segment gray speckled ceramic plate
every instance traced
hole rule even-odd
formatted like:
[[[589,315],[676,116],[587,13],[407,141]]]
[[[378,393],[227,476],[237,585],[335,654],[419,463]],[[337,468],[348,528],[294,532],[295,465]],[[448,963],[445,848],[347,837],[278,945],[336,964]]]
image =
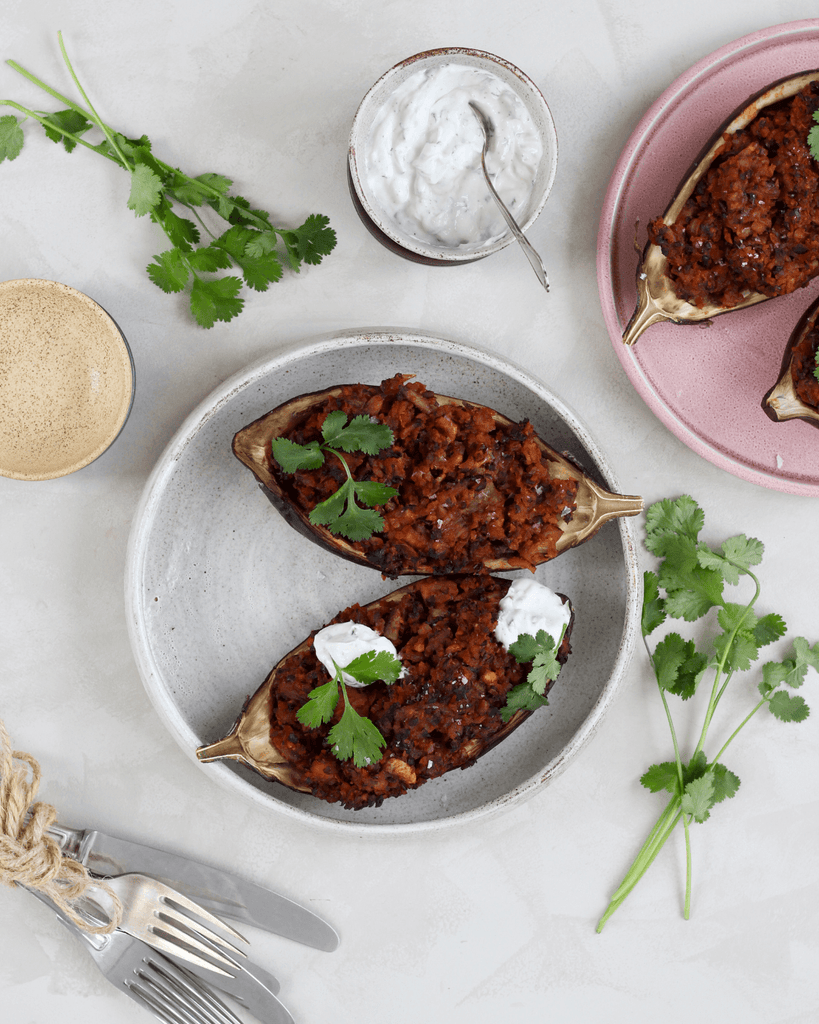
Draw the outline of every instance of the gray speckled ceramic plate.
[[[558,451],[566,451],[611,490],[622,491],[599,448],[571,411],[537,379],[494,355],[437,338],[399,330],[378,329],[325,336],[256,363],[225,382],[188,417],[159,460],[147,484],[132,527],[126,570],[126,597],[132,645],[147,692],[165,725],[192,760],[197,747],[226,735],[247,698],[262,683],[272,666],[304,637],[352,602],[367,603],[409,580],[384,581],[377,572],[342,560],[298,535],[276,514],[247,469],[232,455],[231,440],[238,429],[289,398],[340,383],[377,383],[397,372],[411,372],[432,390],[489,405],[515,420],[529,418],[537,432]],[[538,569],[537,579],[570,596],[576,611],[572,656],[551,694],[549,706],[538,711],[509,738],[467,770],[452,772],[378,808],[353,812],[286,789],[231,761],[199,766],[230,791],[309,824],[340,831],[387,832],[431,829],[491,814],[536,792],[564,769],[598,727],[624,675],[638,631],[641,583],[630,519],[606,524],[594,538]]]

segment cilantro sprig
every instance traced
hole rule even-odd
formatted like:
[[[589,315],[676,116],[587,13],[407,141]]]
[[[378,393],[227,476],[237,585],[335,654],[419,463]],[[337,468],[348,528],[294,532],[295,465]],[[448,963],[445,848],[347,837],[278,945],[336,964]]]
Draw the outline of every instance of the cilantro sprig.
[[[511,688],[507,696],[507,704],[501,710],[502,720],[507,723],[518,710],[535,710],[549,704],[545,694],[547,683],[556,680],[561,668],[557,655],[560,645],[556,644],[553,636],[541,629],[537,631],[536,636],[526,633],[520,634],[515,642],[509,646],[509,651],[519,664],[531,663],[532,667],[525,681]],[[561,635],[561,642],[565,630],[565,626]]]
[[[356,767],[364,767],[379,760],[386,745],[383,735],[371,721],[356,712],[349,700],[344,674],[348,674],[364,686],[380,680],[390,685],[400,677],[401,661],[387,651],[369,651],[352,660],[348,665],[341,667],[334,661],[335,674],[330,680],[310,692],[308,701],[295,713],[298,721],[309,728],[316,728],[331,721],[338,703],[340,690],[344,701],[344,709],[339,720],[329,731],[327,739],[333,753],[340,761],[352,758]]]
[[[338,458],[346,471],[346,479],[330,497],[319,503],[308,515],[313,524],[326,526],[331,533],[343,535],[352,541],[364,540],[383,529],[383,517],[373,508],[385,503],[399,493],[396,489],[375,481],[357,481],[353,479],[348,463],[340,452],[362,452],[373,456],[393,444],[393,434],[388,425],[374,422],[366,415],[356,416],[347,424],[347,414],[340,410],[335,410],[327,415],[322,425],[322,441],[314,440],[302,446],[282,436],[271,440],[271,455],[284,472],[291,474],[299,470],[317,469],[324,464],[325,451],[330,452]],[[369,507],[362,508],[358,501]]]
[[[57,33],[64,62],[87,108],[69,99],[12,60],[6,61],[12,68],[67,107],[55,112],[36,111],[8,99],[0,102],[19,111],[25,116],[5,115],[0,118],[0,162],[17,158],[26,140],[21,125],[30,118],[40,123],[50,140],[63,145],[68,154],[80,145],[120,165],[130,175],[130,189],[127,205],[137,217],[149,216],[164,232],[169,243],[146,268],[149,278],[166,293],[181,293],[190,285],[190,310],[198,325],[208,329],[218,321],[230,321],[242,311],[245,300],[239,295],[244,285],[260,293],[282,278],[285,265],[297,273],[303,263],[316,265],[335,247],[336,237],[327,217],[311,213],[299,228],[289,229],[274,226],[267,211],[252,208],[249,200],[229,192],[233,182],[223,175],[209,172],[192,177],[154,156],[149,137],[129,138],[104,123],[90,102],[75,73],[65,49],[61,33]],[[199,212],[208,207],[214,226],[223,221],[228,227],[211,230]],[[102,133],[102,140],[94,144],[84,136]],[[240,273],[217,277],[215,273],[235,268]],[[177,212],[180,208],[190,213],[194,220]],[[202,232],[209,237],[202,245]]]
[[[646,547],[661,560],[657,573],[645,571],[641,630],[670,729],[675,759],[650,766],[639,781],[653,793],[668,792],[671,797],[597,925],[598,933],[631,892],[681,822],[684,828],[686,857],[685,919],[690,916],[691,886],[691,861],[690,824],[706,821],[715,805],[736,794],[741,780],[720,761],[724,752],[763,707],[782,722],[798,722],[806,719],[810,711],[803,697],[789,691],[801,687],[809,667],[819,670],[819,642],[812,646],[801,636],[794,639],[786,659],[764,663],[757,687],[759,698],[711,758],[704,750],[716,711],[735,673],[750,671],[762,648],[786,635],[786,624],[776,612],[758,616],[754,609],[760,594],[760,582],[751,569],[762,561],[763,544],[742,534],[728,539],[717,550],[698,539],[704,523],[704,513],[689,495],[673,501],[668,499],[651,506],[646,513]],[[668,693],[687,701],[695,697],[708,674],[712,676],[699,739],[691,755],[685,760],[680,750],[668,700]],[[719,629],[704,652],[677,632],[670,632],[651,650],[646,639],[670,617],[694,623],[714,608]],[[726,600],[724,585],[738,586],[745,580],[753,585],[753,596],[745,603]]]
[[[807,140],[810,151],[815,160],[819,160],[819,111],[814,111],[813,118],[815,125],[808,131]]]

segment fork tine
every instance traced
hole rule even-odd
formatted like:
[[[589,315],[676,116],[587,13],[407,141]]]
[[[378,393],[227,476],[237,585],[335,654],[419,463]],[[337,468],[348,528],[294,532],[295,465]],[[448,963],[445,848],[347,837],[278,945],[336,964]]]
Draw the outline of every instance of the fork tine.
[[[206,968],[227,977],[235,977],[242,967],[231,957],[222,953],[198,940],[177,932],[151,926],[150,930],[151,934],[147,940],[152,947],[160,951],[184,960],[197,966]]]
[[[130,988],[138,993],[154,1011],[158,1009],[167,1015],[174,1024],[241,1024],[240,1020],[224,1003],[197,980],[168,961],[146,957],[141,968],[137,972],[137,980],[128,982]]]
[[[179,893],[174,891],[172,895],[163,893],[161,900],[164,905],[175,910],[187,912],[196,922],[205,921],[223,930],[237,939],[247,943],[248,941],[242,934],[230,925],[198,904]]]

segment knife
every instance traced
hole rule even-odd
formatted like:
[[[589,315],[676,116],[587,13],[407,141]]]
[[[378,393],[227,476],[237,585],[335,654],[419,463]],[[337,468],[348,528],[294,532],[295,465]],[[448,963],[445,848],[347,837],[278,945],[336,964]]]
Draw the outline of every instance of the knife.
[[[63,854],[83,864],[94,876],[105,877],[135,872],[150,876],[176,889],[214,913],[232,918],[327,952],[337,949],[339,935],[327,922],[307,909],[279,894],[231,874],[188,858],[88,829],[78,830],[55,823],[48,828],[49,835],[57,841]]]

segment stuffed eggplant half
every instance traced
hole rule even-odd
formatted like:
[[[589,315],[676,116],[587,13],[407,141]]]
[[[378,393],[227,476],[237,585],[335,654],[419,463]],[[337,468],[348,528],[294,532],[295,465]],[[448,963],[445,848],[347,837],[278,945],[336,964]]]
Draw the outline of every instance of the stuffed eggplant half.
[[[196,751],[200,762],[231,758],[286,786],[353,809],[380,805],[386,797],[398,796],[456,768],[466,768],[511,733],[542,704],[568,655],[574,615],[568,600],[528,577],[513,581],[482,575],[426,578],[414,582],[366,606],[352,605],[282,658],[243,709],[229,735]],[[381,674],[393,682],[373,681],[362,685],[360,678],[348,676],[360,662],[376,666],[365,679]],[[385,647],[395,652],[392,676],[380,671],[376,658],[388,658]],[[370,651],[350,660],[350,652]]]
[[[631,346],[653,324],[664,321],[690,325],[794,291],[819,274],[819,166],[810,152],[807,135],[814,125],[813,114],[819,107],[819,70],[810,70],[776,83],[751,100],[717,134],[682,183],[664,214],[648,223],[648,241],[637,269],[638,304],[623,334],[624,343]]]
[[[819,380],[816,375],[819,369],[819,299],[807,311],[790,338],[784,354],[780,378],[763,400],[763,409],[775,422],[800,418],[819,427]]]
[[[289,524],[323,547],[353,561],[379,570],[386,577],[503,571],[535,567],[592,536],[609,518],[638,514],[644,506],[641,497],[613,494],[538,437],[529,422],[515,423],[498,412],[478,404],[435,394],[403,373],[377,385],[351,384],[303,395],[281,405],[239,431],[232,442],[235,455],[253,472],[268,498]],[[369,420],[389,429],[390,440],[381,450],[354,450],[350,443],[340,452],[327,428],[337,417],[350,428]],[[346,527],[363,519],[355,505],[358,489],[372,487],[370,498],[379,511],[369,510],[372,530],[358,533]],[[284,444],[308,453],[306,469],[288,461],[276,446]],[[309,453],[322,447],[327,451],[311,463]],[[326,510],[343,511],[335,523]],[[340,495],[346,486],[347,506]]]

